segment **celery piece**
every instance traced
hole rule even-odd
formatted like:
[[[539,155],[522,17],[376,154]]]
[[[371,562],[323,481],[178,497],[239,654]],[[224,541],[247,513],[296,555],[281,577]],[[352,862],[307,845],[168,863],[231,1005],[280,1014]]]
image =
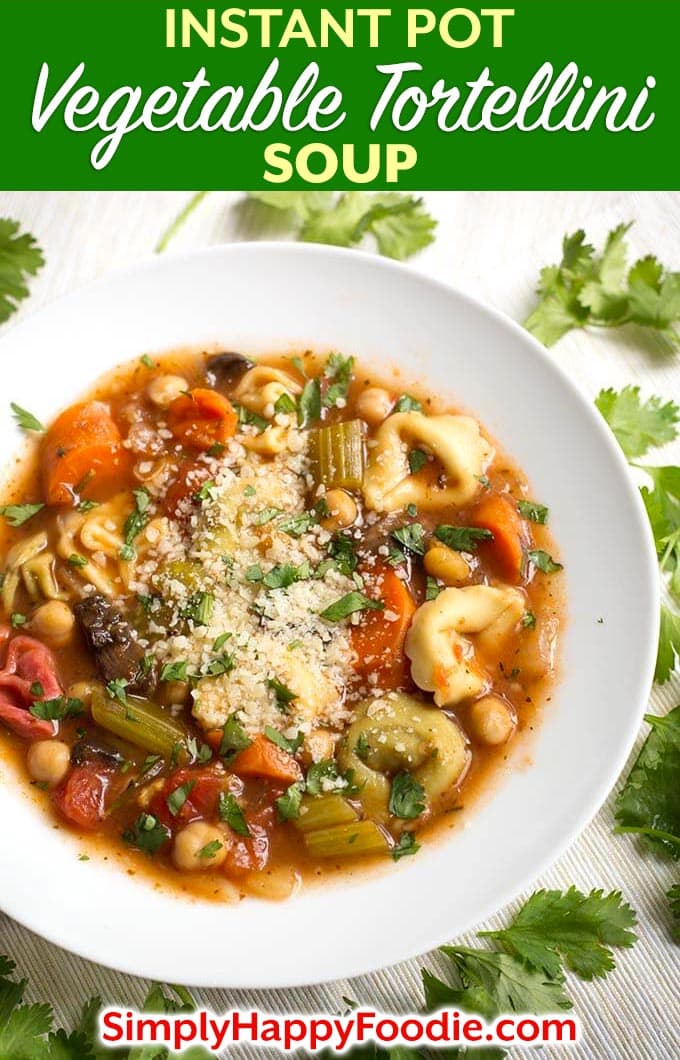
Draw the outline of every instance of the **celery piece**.
[[[359,489],[363,483],[364,461],[364,447],[361,420],[351,420],[310,431],[310,444],[313,469],[317,483],[329,489],[336,488]]]
[[[178,744],[184,747],[188,734],[186,728],[157,704],[145,698],[128,695],[125,704],[108,696],[104,689],[96,688],[92,695],[92,716],[95,722],[103,728],[130,743],[147,751],[170,758]]]
[[[388,853],[389,844],[385,834],[372,820],[364,820],[316,830],[305,834],[304,839],[308,853],[316,857],[325,858],[363,856],[379,853]]]
[[[320,829],[328,829],[333,826],[349,823],[358,819],[358,813],[341,795],[332,794],[311,798],[307,797],[303,799],[300,816],[294,822],[296,828],[301,832],[305,833]]]

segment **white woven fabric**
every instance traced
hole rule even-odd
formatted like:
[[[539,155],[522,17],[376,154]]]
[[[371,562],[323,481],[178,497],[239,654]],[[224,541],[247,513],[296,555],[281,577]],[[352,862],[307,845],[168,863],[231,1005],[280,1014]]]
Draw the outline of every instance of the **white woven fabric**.
[[[680,193],[433,193],[425,197],[439,224],[437,242],[417,259],[414,267],[458,286],[522,320],[532,305],[532,292],[540,266],[559,259],[561,234],[582,226],[598,242],[616,222],[636,220],[630,238],[634,253],[654,252],[667,264],[680,268]],[[550,1050],[550,1057],[596,1060],[664,1060],[679,1055],[680,1026],[677,984],[680,978],[680,949],[670,944],[665,893],[677,877],[672,866],[642,854],[632,839],[612,835],[612,797],[569,851],[535,883],[536,887],[621,889],[639,915],[639,940],[632,951],[619,951],[616,970],[604,981],[585,984],[570,975],[569,988],[585,1031],[578,1047]],[[48,263],[32,287],[32,295],[15,319],[31,313],[54,296],[151,253],[159,235],[187,199],[183,193],[0,193],[0,216],[15,217],[40,240]],[[141,1001],[147,983],[97,966],[62,951],[0,914],[0,953],[9,953],[30,980],[28,998],[52,1001],[58,1020],[68,1024],[86,997],[95,994],[127,1004]],[[554,352],[590,397],[602,387],[638,383],[643,391],[680,399],[680,357],[665,356],[656,340],[632,334],[571,333]],[[216,1010],[237,1005],[280,1011],[292,1009],[338,1011],[343,995],[393,1011],[417,1007],[422,999],[419,969],[445,967],[434,954],[356,980],[287,991],[196,991],[197,997]],[[252,236],[248,207],[235,195],[215,193],[206,199],[167,252]],[[679,702],[680,678],[651,695],[650,710],[660,714]],[[1,850],[0,872],[21,872],[20,851]],[[229,1052],[237,1060],[264,1056],[264,1050],[243,1047]],[[663,462],[680,462],[680,442],[664,450]],[[480,927],[500,927],[511,910],[504,910]],[[49,877],[45,879],[45,901],[50,902]],[[458,941],[474,945],[474,933]]]

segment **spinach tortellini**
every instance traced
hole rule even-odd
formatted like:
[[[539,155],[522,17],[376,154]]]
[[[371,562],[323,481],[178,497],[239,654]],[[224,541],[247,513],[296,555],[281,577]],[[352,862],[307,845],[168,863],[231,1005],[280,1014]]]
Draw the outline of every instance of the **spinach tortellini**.
[[[521,591],[509,587],[499,588],[482,585],[445,589],[433,600],[425,602],[416,611],[405,642],[405,651],[411,661],[412,678],[420,688],[433,693],[435,703],[440,707],[454,706],[466,698],[478,695],[487,683],[487,677],[475,658],[474,645],[462,634],[477,634],[477,644],[486,652],[498,651],[505,639],[517,625],[524,611],[525,599]]]
[[[353,780],[360,789],[360,798],[366,812],[380,818],[387,818],[392,775],[404,771],[410,773],[424,788],[430,808],[462,779],[469,763],[469,753],[466,738],[457,724],[444,713],[404,693],[393,693],[382,699],[365,701],[358,708],[355,719],[342,739],[337,760],[344,771],[352,771]]]
[[[377,430],[373,446],[369,450],[363,490],[367,506],[373,510],[391,512],[415,503],[420,511],[437,510],[468,503],[480,489],[479,479],[492,459],[493,450],[481,434],[478,423],[470,417],[454,415],[425,416],[417,411],[391,414]],[[414,448],[431,454],[440,466],[444,479],[443,484],[422,473],[412,473],[409,462],[409,454]]]

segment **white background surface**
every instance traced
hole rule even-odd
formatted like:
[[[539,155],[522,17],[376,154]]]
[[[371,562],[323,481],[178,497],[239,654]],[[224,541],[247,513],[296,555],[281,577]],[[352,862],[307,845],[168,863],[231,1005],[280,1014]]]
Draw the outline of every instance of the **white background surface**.
[[[680,195],[655,193],[439,193],[425,196],[439,223],[436,243],[412,263],[416,268],[457,285],[522,321],[533,303],[532,292],[540,266],[559,259],[561,234],[582,226],[598,244],[608,229],[620,221],[636,220],[630,239],[634,254],[654,252],[668,265],[680,269]],[[550,1057],[668,1059],[677,1055],[679,1027],[677,996],[680,950],[669,942],[665,893],[677,876],[672,867],[640,852],[631,838],[613,836],[611,798],[581,837],[536,886],[621,889],[640,917],[639,940],[634,949],[617,953],[617,968],[606,981],[586,984],[570,976],[569,989],[584,1028],[583,1040],[576,1049],[550,1050]],[[151,253],[159,235],[188,198],[182,193],[1,193],[0,216],[15,217],[40,240],[48,263],[32,286],[32,296],[13,320],[31,312],[56,295]],[[71,1019],[86,996],[95,993],[127,1004],[140,1001],[148,984],[73,958],[0,915],[0,953],[8,952],[31,981],[28,997],[53,1002],[58,1021]],[[592,396],[602,387],[639,383],[645,395],[653,392],[680,400],[680,357],[667,354],[656,340],[633,333],[571,334],[554,351],[586,393]],[[435,954],[370,976],[316,988],[268,992],[198,991],[200,999],[217,1010],[236,1005],[283,1011],[295,1009],[340,1010],[343,996],[388,1009],[417,1008],[422,1001],[419,968],[444,968]],[[248,215],[235,195],[212,193],[169,248],[170,252],[249,236]],[[679,702],[680,680],[652,692],[650,711],[660,714]],[[20,854],[3,851],[2,872],[21,872]],[[659,454],[659,463],[680,462],[680,444],[676,443]],[[256,1056],[257,1050],[245,1048],[229,1053],[236,1058]],[[501,914],[480,927],[498,927],[508,916]],[[50,350],[35,351],[36,368]],[[46,865],[45,902],[49,902],[49,871]],[[474,945],[473,935],[459,941]]]

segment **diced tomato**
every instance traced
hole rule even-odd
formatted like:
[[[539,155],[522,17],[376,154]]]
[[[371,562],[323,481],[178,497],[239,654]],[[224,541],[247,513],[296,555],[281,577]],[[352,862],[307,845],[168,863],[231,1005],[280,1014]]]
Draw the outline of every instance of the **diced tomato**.
[[[196,460],[184,460],[180,466],[175,479],[165,494],[163,505],[165,511],[168,516],[176,519],[186,515],[190,508],[186,502],[200,490],[202,484],[209,479],[210,473],[206,464]]]
[[[72,769],[62,783],[52,794],[53,803],[60,813],[72,824],[79,828],[92,830],[104,819],[106,812],[106,798],[114,771],[101,767],[94,767],[90,765],[82,765]]]
[[[167,416],[168,426],[175,438],[185,447],[204,452],[217,444],[223,444],[235,433],[238,421],[237,414],[228,399],[216,391],[205,388],[195,388],[187,394],[178,396],[168,408]]]
[[[218,810],[218,800],[220,792],[230,790],[234,780],[219,765],[215,764],[202,767],[177,769],[168,777],[162,790],[155,795],[150,804],[150,811],[167,827],[174,830],[198,819],[216,819]],[[188,784],[193,784],[184,802],[176,813],[172,813],[168,805],[168,798],[174,791]]]
[[[238,876],[250,872],[263,870],[266,866],[269,858],[270,848],[270,836],[275,824],[275,816],[273,807],[269,806],[255,814],[247,814],[246,819],[252,838],[247,838],[238,836],[234,834],[232,843],[228,847],[225,860],[223,864],[224,871],[231,876]]]

